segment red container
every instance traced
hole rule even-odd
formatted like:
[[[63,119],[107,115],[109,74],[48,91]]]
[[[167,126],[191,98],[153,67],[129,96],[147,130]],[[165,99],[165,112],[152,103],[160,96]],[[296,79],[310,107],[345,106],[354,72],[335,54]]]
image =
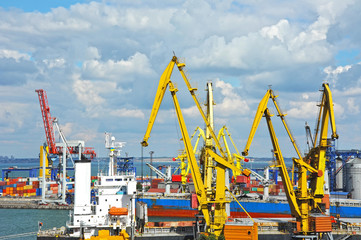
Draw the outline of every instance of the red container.
[[[248,183],[248,180],[246,176],[240,175],[236,177],[236,182],[239,183]]]
[[[197,195],[196,194],[192,194],[191,197],[191,207],[194,208],[198,208],[198,202]]]
[[[181,175],[172,175],[172,182],[181,182]]]

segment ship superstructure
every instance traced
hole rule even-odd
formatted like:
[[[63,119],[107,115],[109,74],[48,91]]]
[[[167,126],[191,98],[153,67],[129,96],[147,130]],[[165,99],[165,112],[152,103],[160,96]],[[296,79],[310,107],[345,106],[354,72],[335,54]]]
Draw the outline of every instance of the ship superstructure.
[[[96,239],[100,236],[123,236],[123,239],[128,238],[132,230],[133,221],[135,213],[135,205],[136,183],[134,171],[121,172],[117,171],[117,158],[120,154],[120,150],[123,145],[114,141],[116,139],[109,134],[106,134],[106,146],[110,151],[109,155],[110,157],[108,174],[99,174],[92,190],[91,187],[91,161],[85,158],[75,161],[75,188],[74,209],[70,214],[70,219],[67,223],[68,236],[81,239]]]

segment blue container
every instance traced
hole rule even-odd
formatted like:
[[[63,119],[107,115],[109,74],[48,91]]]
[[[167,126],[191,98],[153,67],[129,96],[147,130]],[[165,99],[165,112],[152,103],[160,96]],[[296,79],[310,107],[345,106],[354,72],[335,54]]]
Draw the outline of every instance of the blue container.
[[[42,189],[41,188],[37,188],[36,191],[36,196],[41,196],[42,194]]]

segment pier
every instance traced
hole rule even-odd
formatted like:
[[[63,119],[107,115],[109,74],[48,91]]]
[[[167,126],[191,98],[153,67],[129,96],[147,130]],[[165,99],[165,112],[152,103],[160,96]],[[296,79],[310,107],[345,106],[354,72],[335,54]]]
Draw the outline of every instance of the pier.
[[[52,203],[46,204],[40,204],[41,198],[26,198],[16,197],[12,198],[6,197],[1,197],[0,200],[0,208],[5,209],[45,209],[64,210],[68,210],[73,209],[73,205],[60,205]]]

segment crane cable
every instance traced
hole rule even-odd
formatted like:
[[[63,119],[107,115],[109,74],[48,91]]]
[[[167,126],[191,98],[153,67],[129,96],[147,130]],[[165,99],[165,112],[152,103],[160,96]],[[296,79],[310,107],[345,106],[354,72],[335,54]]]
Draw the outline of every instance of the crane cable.
[[[243,210],[251,220],[255,223],[255,222],[251,216],[250,215],[240,203],[228,188],[226,185],[225,187],[231,195],[235,200],[241,207]]]

